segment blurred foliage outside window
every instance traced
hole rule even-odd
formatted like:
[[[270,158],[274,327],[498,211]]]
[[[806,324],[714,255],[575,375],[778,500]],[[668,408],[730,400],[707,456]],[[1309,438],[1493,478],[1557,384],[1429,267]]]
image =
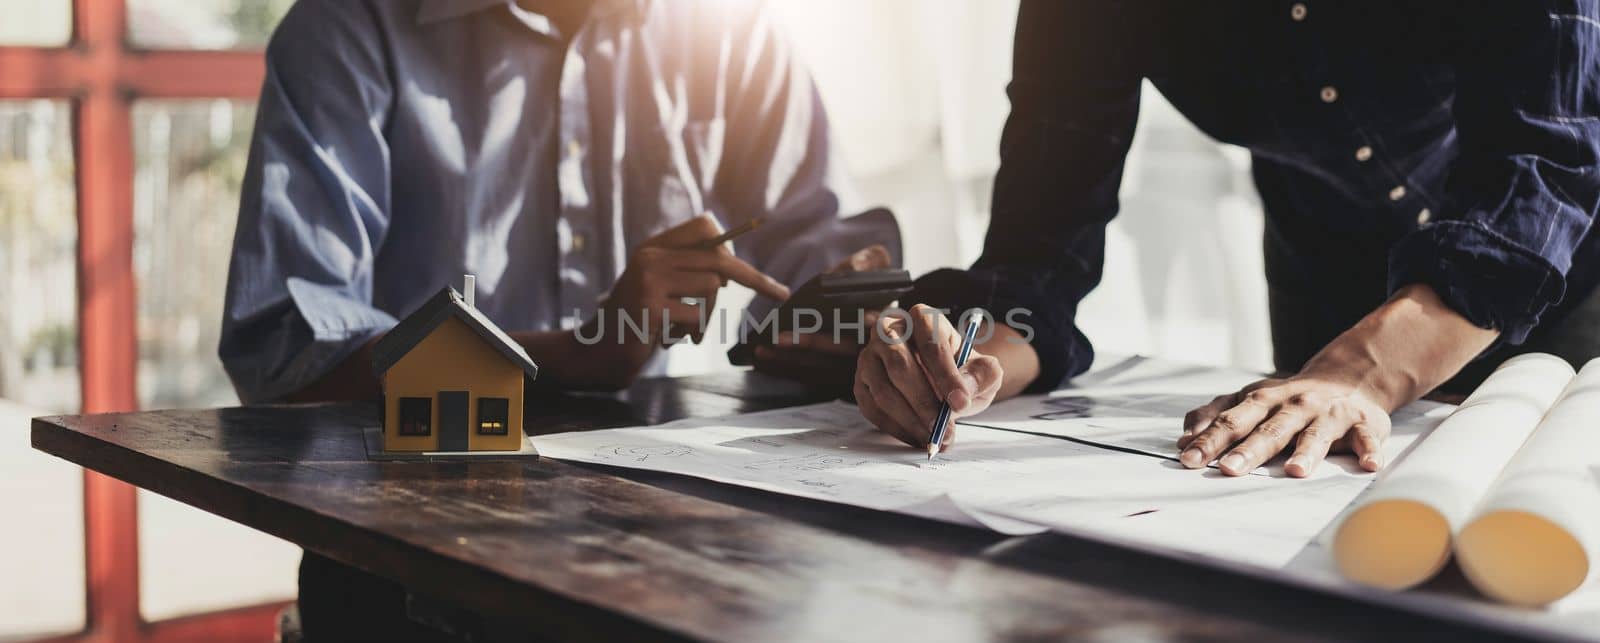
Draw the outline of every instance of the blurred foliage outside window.
[[[127,0],[129,41],[136,47],[155,49],[259,49],[264,47],[277,23],[292,4],[294,0]],[[72,35],[72,2],[68,0],[0,0],[0,46],[24,46],[59,47],[68,44]]]
[[[294,0],[127,0],[129,40],[136,47],[156,49],[260,49],[265,46],[273,29]]]
[[[236,399],[214,353],[244,164],[255,113],[250,101],[203,100],[139,101],[134,104],[134,254],[138,303],[139,392],[141,405],[151,408],[229,404]],[[0,398],[15,398],[37,408],[68,412],[78,408],[80,385],[77,366],[76,217],[71,107],[67,101],[0,100],[0,303]],[[155,49],[261,49],[294,0],[128,0],[128,38],[133,47]],[[71,38],[71,0],[0,0],[0,46],[65,46]]]
[[[76,216],[71,136],[71,111],[67,102],[46,100],[0,100],[0,303],[0,397],[19,400],[34,408],[55,411],[70,411],[78,409],[80,385],[77,366],[76,297]]]
[[[216,406],[236,403],[236,398],[216,356],[224,292],[240,190],[255,111],[252,103],[224,100],[187,100],[179,101],[139,101],[134,108],[135,156],[134,261],[138,290],[139,386],[142,408]]]
[[[134,208],[134,262],[138,287],[139,399],[142,408],[221,406],[236,403],[236,397],[215,353],[242,177],[256,109],[252,102],[220,100],[138,101],[134,108],[135,177]],[[159,49],[262,49],[293,0],[129,0],[129,39],[136,47]]]

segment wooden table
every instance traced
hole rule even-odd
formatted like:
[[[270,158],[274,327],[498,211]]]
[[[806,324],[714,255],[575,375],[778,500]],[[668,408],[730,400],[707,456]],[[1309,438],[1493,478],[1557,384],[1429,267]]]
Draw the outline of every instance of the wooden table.
[[[376,404],[253,407],[39,418],[33,422],[33,447],[290,541],[303,547],[500,621],[515,623],[550,639],[859,640],[1370,640],[1417,632],[1453,640],[1502,639],[1443,623],[1059,535],[1009,538],[973,529],[667,475],[569,464],[547,459],[507,462],[379,463],[366,460],[360,427],[376,422]],[[770,408],[819,399],[817,393],[751,373],[645,382],[616,397],[544,396],[530,404],[531,424],[541,433],[638,424]]]

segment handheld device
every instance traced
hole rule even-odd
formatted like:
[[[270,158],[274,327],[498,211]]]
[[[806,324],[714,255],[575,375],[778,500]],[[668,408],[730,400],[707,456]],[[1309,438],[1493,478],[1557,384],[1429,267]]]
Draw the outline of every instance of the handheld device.
[[[774,343],[778,333],[798,328],[810,331],[820,325],[816,332],[830,332],[836,321],[845,324],[860,324],[866,312],[881,310],[911,291],[913,284],[909,272],[902,270],[880,270],[876,271],[823,273],[810,279],[774,312],[771,323],[748,335],[728,352],[730,362],[740,366],[753,364],[755,346]]]

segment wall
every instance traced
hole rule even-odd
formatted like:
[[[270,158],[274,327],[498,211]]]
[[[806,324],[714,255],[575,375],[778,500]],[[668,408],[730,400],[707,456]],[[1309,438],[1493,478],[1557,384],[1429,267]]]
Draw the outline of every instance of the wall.
[[[1011,43],[1017,0],[773,0],[793,41],[810,65],[830,115],[836,147],[855,187],[847,212],[882,203],[897,211],[906,247],[905,265],[917,275],[937,267],[969,265],[981,251],[1002,126],[1009,108],[1004,91],[1010,76]],[[1123,214],[1109,227],[1105,280],[1084,302],[1078,321],[1101,352],[1137,353],[1259,370],[1271,369],[1261,245],[1262,213],[1249,176],[1248,154],[1205,138],[1148,85],[1122,191]],[[673,348],[668,372],[689,373],[726,368],[719,346]],[[743,293],[721,296],[718,304],[736,311],[749,296]]]

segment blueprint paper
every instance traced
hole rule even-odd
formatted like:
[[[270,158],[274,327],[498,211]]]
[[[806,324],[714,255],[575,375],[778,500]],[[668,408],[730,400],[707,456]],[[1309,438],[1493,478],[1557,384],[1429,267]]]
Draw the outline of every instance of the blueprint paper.
[[[959,423],[954,447],[929,466],[925,454],[871,428],[852,405],[837,402],[737,416],[535,437],[535,444],[546,457],[682,474],[785,494],[901,513],[1019,535],[1051,530],[1341,596],[1520,634],[1591,640],[1600,629],[1600,591],[1593,584],[1544,611],[1488,604],[1458,577],[1446,577],[1416,590],[1391,594],[1347,582],[1338,575],[1325,548],[1330,523],[1384,473],[1363,473],[1349,455],[1334,455],[1308,479],[1284,478],[1280,457],[1249,476],[1225,477],[1213,468],[1187,471],[1175,462],[1182,415],[1194,406],[1260,378],[1258,374],[1133,357],[1108,359],[1069,387],[1048,395],[1016,398]],[[1386,462],[1398,461],[1452,410],[1452,406],[1421,401],[1393,414],[1394,434],[1385,447]]]
[[[1204,368],[1144,358],[1127,358],[1079,379],[1085,383],[1042,396],[1026,396],[1000,403],[983,413],[962,421],[964,430],[980,426],[1059,438],[1110,453],[1118,466],[1073,473],[1075,484],[1095,493],[1126,495],[1131,489],[1145,493],[1146,511],[1112,516],[1083,514],[1072,499],[1045,493],[982,498],[976,503],[990,513],[1022,519],[1057,529],[1090,529],[1120,540],[1274,568],[1290,562],[1378,476],[1361,469],[1351,454],[1333,455],[1307,479],[1288,478],[1282,470],[1282,455],[1251,474],[1231,479],[1213,467],[1192,471],[1179,466],[1176,442],[1185,412],[1261,377],[1247,372]],[[1385,461],[1397,460],[1422,436],[1446,417],[1453,406],[1421,401],[1393,414],[1393,433],[1384,446]]]
[[[1258,565],[1283,565],[1294,557],[1375,478],[1347,458],[1323,465],[1310,480],[1288,479],[1275,465],[1245,476],[1227,478],[1214,469],[1188,470],[1177,464],[1175,442],[1184,412],[1213,396],[1193,393],[1248,383],[1250,375],[1149,361],[1091,380],[1096,385],[1008,401],[956,427],[955,446],[930,463],[924,453],[874,429],[851,404],[836,402],[713,419],[691,419],[650,427],[634,427],[541,436],[534,443],[545,457],[674,473],[776,492],[981,527],[1008,534],[1034,533],[1050,528],[1091,526],[1130,539],[1207,554],[1231,554]],[[1396,436],[1387,447],[1393,458],[1449,409],[1433,404],[1428,412],[1399,416]]]
[[[1036,533],[1044,529],[1021,520],[1000,517],[986,523],[979,514],[968,513],[950,493],[969,487],[1018,484],[1045,478],[1087,448],[1060,440],[981,428],[962,434],[966,443],[929,463],[924,453],[870,427],[851,404],[835,402],[723,418],[682,420],[657,426],[625,428],[541,436],[534,440],[544,457],[676,473],[782,493],[984,527],[1011,534]]]

